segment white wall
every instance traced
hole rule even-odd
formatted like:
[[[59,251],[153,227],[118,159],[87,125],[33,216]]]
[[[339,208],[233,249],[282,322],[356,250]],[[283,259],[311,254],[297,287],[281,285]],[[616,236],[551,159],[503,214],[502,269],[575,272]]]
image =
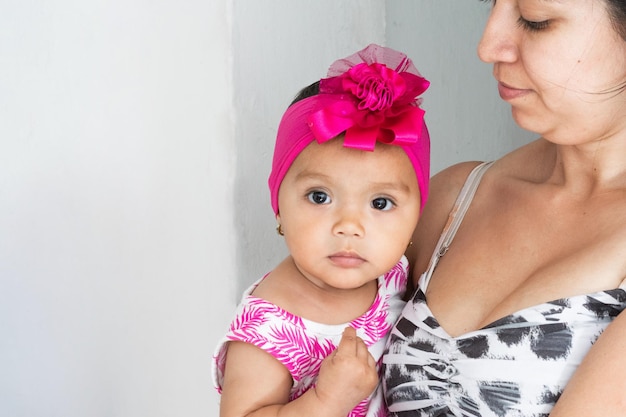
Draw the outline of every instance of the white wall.
[[[184,0],[175,2],[144,0],[61,0],[53,1],[0,1],[0,415],[8,417],[190,416],[217,416],[217,397],[212,388],[208,371],[212,349],[234,306],[235,279],[233,197],[235,155],[232,102],[232,60],[228,0]]]
[[[218,416],[217,397],[210,383],[210,357],[218,337],[222,335],[243,287],[273,266],[284,254],[283,242],[276,234],[266,183],[277,122],[291,98],[302,87],[322,76],[332,61],[374,42],[406,50],[433,84],[425,102],[433,143],[433,171],[458,160],[495,157],[511,148],[518,135],[497,96],[487,66],[478,63],[473,54],[483,15],[480,4],[455,0],[271,0],[183,0],[176,2],[137,0],[58,0],[54,2],[0,0],[0,417],[169,417]]]

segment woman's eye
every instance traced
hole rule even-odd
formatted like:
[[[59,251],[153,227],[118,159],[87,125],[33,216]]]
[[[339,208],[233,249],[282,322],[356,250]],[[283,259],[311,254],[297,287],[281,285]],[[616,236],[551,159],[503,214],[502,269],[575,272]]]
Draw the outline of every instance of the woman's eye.
[[[322,191],[313,191],[309,193],[308,192],[307,197],[310,202],[314,204],[327,204],[331,202],[330,196],[324,192]]]
[[[380,198],[373,199],[371,204],[374,209],[384,211],[389,210],[394,207],[394,203],[390,200],[388,198],[384,198],[380,197]]]
[[[538,22],[534,21],[527,20],[520,16],[518,20],[518,26],[528,31],[533,32],[537,32],[546,29],[549,25],[550,21],[548,20]]]

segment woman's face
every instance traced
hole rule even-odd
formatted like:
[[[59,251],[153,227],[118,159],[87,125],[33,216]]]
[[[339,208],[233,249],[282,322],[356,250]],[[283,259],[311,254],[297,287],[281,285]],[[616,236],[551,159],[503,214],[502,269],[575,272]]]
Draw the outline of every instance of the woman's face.
[[[568,144],[579,144],[610,137],[617,132],[626,132],[626,92],[618,88],[626,82],[626,43],[615,31],[608,16],[605,2],[601,0],[498,0],[493,2],[493,7],[478,47],[480,60],[493,64],[493,71],[501,97],[511,105],[514,118],[521,127],[538,133],[555,143]]]

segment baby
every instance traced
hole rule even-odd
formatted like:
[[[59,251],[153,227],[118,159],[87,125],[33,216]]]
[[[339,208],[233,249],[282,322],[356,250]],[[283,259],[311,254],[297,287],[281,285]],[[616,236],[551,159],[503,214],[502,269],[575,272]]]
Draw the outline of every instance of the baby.
[[[269,186],[279,234],[284,236],[289,253],[286,259],[250,287],[244,294],[228,332],[217,348],[213,365],[214,380],[221,397],[220,416],[383,416],[387,414],[378,384],[378,370],[387,335],[404,306],[403,297],[407,280],[408,262],[404,256],[428,193],[430,141],[418,97],[429,85],[405,54],[373,44],[353,55],[337,61],[330,67],[327,77],[304,89],[285,112],[278,129]]]

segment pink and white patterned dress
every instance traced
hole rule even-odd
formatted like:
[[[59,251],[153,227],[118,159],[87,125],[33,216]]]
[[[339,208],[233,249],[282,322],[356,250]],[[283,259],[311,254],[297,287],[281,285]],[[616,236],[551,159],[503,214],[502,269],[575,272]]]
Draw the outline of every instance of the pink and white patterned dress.
[[[296,399],[315,384],[321,363],[326,356],[335,350],[347,325],[354,327],[359,337],[363,339],[373,357],[377,361],[379,370],[388,334],[406,303],[402,299],[406,286],[408,274],[408,262],[404,255],[391,270],[378,278],[378,291],[375,300],[367,312],[349,323],[333,325],[314,322],[292,314],[269,302],[250,295],[262,278],[245,291],[227,333],[218,344],[213,359],[213,379],[216,389],[221,392],[227,350],[226,346],[229,341],[240,341],[252,344],[269,353],[281,362],[290,372],[293,379],[290,400]],[[349,417],[361,416],[382,417],[387,415],[380,385],[371,396],[363,401],[352,410]]]

